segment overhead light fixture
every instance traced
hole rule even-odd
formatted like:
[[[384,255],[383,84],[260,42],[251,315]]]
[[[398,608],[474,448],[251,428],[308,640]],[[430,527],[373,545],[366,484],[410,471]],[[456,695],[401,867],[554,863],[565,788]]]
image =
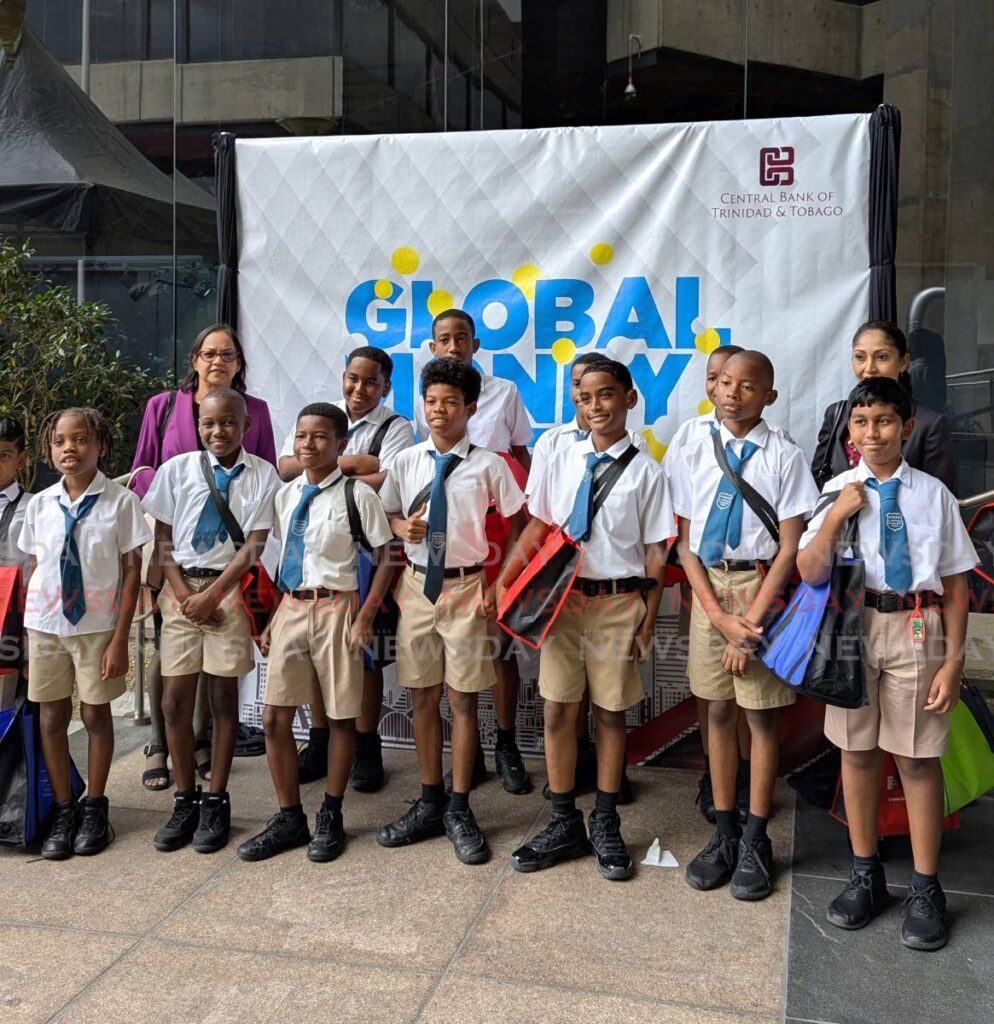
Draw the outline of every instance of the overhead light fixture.
[[[628,81],[624,91],[624,102],[631,105],[637,101],[637,90],[633,81],[633,60],[634,56],[641,57],[641,36],[636,34],[629,34],[628,39],[629,46],[628,59]]]

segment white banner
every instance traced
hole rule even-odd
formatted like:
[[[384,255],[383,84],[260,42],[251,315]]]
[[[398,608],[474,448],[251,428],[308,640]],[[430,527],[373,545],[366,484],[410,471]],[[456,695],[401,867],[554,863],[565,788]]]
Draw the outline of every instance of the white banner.
[[[378,345],[395,359],[393,407],[410,417],[433,314],[451,305],[468,309],[477,320],[482,370],[516,381],[537,432],[572,415],[564,382],[574,356],[597,347],[628,364],[641,397],[635,415],[657,458],[681,421],[704,410],[704,355],[722,341],[766,351],[775,364],[780,396],[768,418],[786,426],[805,451],[812,452],[823,409],[850,389],[849,343],[868,306],[868,115],[738,122],[362,137],[242,140],[237,141],[240,328],[250,367],[249,390],[269,401],[280,440],[305,402],[339,397],[344,354],[357,345]]]

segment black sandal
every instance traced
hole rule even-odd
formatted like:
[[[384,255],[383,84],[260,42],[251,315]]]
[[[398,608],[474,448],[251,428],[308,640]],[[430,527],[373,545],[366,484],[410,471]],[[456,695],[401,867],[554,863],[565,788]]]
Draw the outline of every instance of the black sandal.
[[[169,788],[170,774],[168,766],[163,766],[144,770],[141,777],[142,786],[151,792],[161,792]],[[161,755],[168,757],[168,748],[163,744],[155,744],[149,743],[142,749],[146,758]],[[149,784],[161,781],[161,785]]]
[[[195,763],[196,771],[202,781],[209,781],[208,774],[211,770],[212,756],[212,747],[210,741],[201,741],[195,748]],[[208,755],[205,760],[198,761],[196,757],[197,753],[202,750],[208,751]]]

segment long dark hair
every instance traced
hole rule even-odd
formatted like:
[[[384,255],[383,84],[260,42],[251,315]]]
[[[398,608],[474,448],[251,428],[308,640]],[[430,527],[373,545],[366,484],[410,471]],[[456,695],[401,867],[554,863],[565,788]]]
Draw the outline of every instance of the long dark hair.
[[[220,332],[226,334],[237,352],[240,365],[239,369],[234,375],[230,387],[243,395],[246,391],[245,376],[247,372],[247,366],[242,345],[235,330],[227,324],[217,323],[203,329],[197,336],[189,353],[189,371],[180,384],[180,391],[195,392],[199,385],[199,374],[196,369],[196,360],[206,338],[213,333]]]
[[[908,344],[905,334],[894,322],[886,320],[874,320],[866,322],[859,327],[855,333],[852,342],[852,347],[856,345],[862,334],[872,330],[878,331],[884,335],[889,345],[895,348],[901,358],[908,354]],[[898,381],[911,396],[912,390],[912,383],[909,371],[900,371]]]

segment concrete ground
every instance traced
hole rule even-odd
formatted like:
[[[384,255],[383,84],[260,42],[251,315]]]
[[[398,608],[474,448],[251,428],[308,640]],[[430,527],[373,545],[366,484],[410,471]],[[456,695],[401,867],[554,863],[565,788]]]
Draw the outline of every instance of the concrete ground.
[[[471,868],[457,863],[445,838],[398,851],[378,848],[372,837],[418,793],[415,757],[408,751],[386,751],[389,780],[384,792],[346,797],[347,851],[332,865],[311,865],[301,849],[261,864],[244,864],[233,855],[236,844],[262,826],[274,807],[264,758],[237,759],[230,786],[236,822],[231,846],[216,855],[155,853],[149,839],[169,812],[170,796],[145,792],[138,783],[145,730],[122,723],[109,792],[118,840],[100,857],[48,864],[32,852],[0,851],[0,1020],[5,1024],[43,1022],[247,1024],[320,1020],[375,1022],[546,1022],[631,1021],[640,1024],[735,1024],[805,1020],[849,1024],[957,1021],[964,1024],[994,1020],[994,859],[994,801],[984,801],[963,813],[963,828],[950,841],[944,876],[956,918],[953,943],[939,955],[914,954],[899,947],[897,907],[860,934],[839,933],[824,921],[824,907],[846,873],[844,832],[822,812],[804,805],[781,783],[772,830],[779,868],[776,893],[762,904],[738,904],[725,890],[703,895],[688,888],[681,870],[710,834],[694,806],[696,775],[675,770],[635,769],[636,803],[622,810],[625,835],[639,861],[654,837],[676,856],[680,869],[641,866],[628,883],[610,883],[598,877],[591,857],[526,877],[510,869],[507,856],[546,819],[542,764],[531,763],[537,791],[523,798],[506,795],[492,776],[472,801],[495,852],[489,865]],[[910,871],[897,848],[888,867],[896,895]],[[321,799],[321,782],[305,787],[304,806],[312,814]],[[77,732],[71,739],[78,763],[85,760],[85,736]]]

